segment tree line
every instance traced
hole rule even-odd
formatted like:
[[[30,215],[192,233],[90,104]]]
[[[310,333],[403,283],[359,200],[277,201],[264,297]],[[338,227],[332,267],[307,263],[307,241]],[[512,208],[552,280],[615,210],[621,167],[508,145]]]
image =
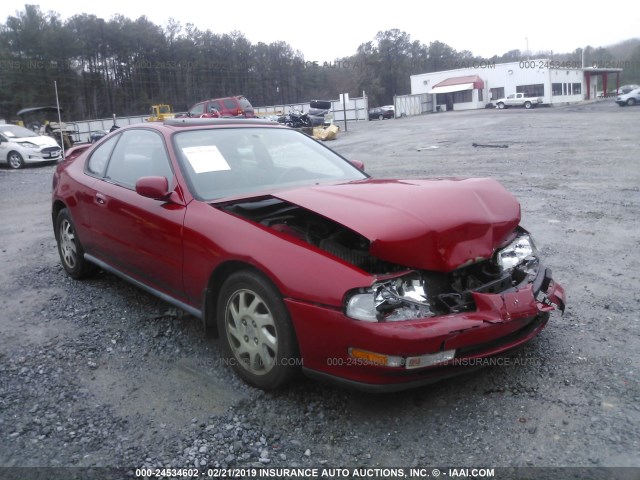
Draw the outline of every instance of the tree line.
[[[352,56],[330,62],[311,61],[284,41],[251,44],[241,32],[221,34],[172,21],[165,27],[156,25],[143,16],[135,20],[117,14],[108,20],[87,14],[79,14],[63,21],[56,12],[43,13],[37,5],[25,5],[25,9],[0,24],[0,118],[12,119],[19,109],[34,106],[52,105],[54,101],[53,85],[55,80],[65,118],[76,120],[143,114],[152,104],[169,103],[178,111],[184,111],[195,102],[208,98],[243,94],[256,106],[306,102],[314,98],[333,99],[342,91],[356,97],[366,92],[372,106],[391,103],[394,95],[410,93],[410,75],[452,69],[475,62],[493,62],[518,61],[527,57],[517,49],[489,59],[475,56],[469,51],[457,51],[443,42],[433,41],[427,45],[411,40],[409,33],[396,29],[379,32],[373,40],[361,44]],[[622,76],[640,80],[640,46],[636,45],[627,60],[635,69],[626,69]],[[589,62],[616,60],[608,49],[585,49]],[[580,59],[582,50],[563,55],[574,60]],[[548,56],[550,52],[539,52],[536,58]]]

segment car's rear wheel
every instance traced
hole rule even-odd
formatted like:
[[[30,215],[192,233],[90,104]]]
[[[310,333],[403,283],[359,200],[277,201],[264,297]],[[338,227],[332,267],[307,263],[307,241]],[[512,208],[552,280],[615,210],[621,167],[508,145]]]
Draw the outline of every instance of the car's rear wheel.
[[[503,102],[499,102],[497,105],[498,109],[503,109],[505,108],[505,104]]]
[[[15,169],[19,169],[25,166],[24,161],[24,160],[22,156],[19,152],[15,151],[11,151],[8,155],[7,158],[7,162],[10,168]]]
[[[526,102],[525,102],[524,106],[527,110],[528,109],[532,108],[532,103],[528,101]]]
[[[383,120],[384,118],[384,117],[381,113],[378,117],[379,120]]]
[[[634,106],[636,102],[637,101],[633,98],[629,98],[627,101],[627,105],[630,106]]]
[[[288,383],[298,371],[299,357],[295,333],[286,307],[279,293],[274,285],[260,274],[250,271],[238,271],[230,276],[223,285],[219,295],[217,311],[218,330],[220,334],[223,353],[238,375],[248,383],[256,387],[267,390],[275,389]]]
[[[76,279],[85,278],[93,275],[100,269],[94,264],[87,261],[84,257],[84,251],[77,235],[76,229],[67,209],[63,209],[57,214],[55,225],[55,233],[60,257],[62,265],[69,276]]]

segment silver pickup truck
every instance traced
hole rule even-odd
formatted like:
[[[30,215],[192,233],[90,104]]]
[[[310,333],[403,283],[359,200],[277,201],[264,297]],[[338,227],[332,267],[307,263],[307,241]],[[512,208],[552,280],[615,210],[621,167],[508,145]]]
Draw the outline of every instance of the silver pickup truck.
[[[502,109],[514,106],[523,107],[529,109],[543,103],[543,97],[531,97],[524,93],[516,93],[510,95],[505,98],[501,98],[496,101],[496,105],[498,109]]]

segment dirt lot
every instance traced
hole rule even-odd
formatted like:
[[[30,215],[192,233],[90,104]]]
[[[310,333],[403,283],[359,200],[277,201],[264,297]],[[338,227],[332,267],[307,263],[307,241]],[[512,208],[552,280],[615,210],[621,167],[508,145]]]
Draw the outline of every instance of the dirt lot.
[[[138,467],[343,466],[638,467],[625,473],[640,478],[640,255],[640,108],[620,108],[609,100],[590,104],[530,110],[451,112],[412,118],[354,124],[329,145],[347,157],[364,161],[368,172],[377,177],[494,176],[521,200],[524,226],[533,233],[549,267],[568,292],[568,309],[564,316],[555,314],[541,336],[501,364],[424,388],[396,394],[374,396],[340,390],[303,379],[286,391],[268,394],[244,386],[220,360],[217,342],[205,339],[199,322],[106,273],[86,282],[69,280],[59,265],[48,209],[53,165],[16,171],[0,168],[2,210],[0,292],[0,467]],[[22,478],[34,478],[30,470],[20,470]],[[0,478],[17,470],[3,469]]]

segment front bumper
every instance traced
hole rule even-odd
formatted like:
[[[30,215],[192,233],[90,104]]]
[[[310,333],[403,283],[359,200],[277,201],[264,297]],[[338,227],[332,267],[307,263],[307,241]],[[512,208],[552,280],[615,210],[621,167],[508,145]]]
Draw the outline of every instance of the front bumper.
[[[46,151],[26,150],[21,153],[26,164],[27,163],[55,162],[56,162],[62,159],[62,150],[59,148],[50,151]]]
[[[542,267],[536,280],[522,288],[498,294],[473,293],[477,309],[473,311],[408,321],[371,323],[349,319],[341,311],[288,299],[287,304],[297,332],[305,373],[310,376],[367,391],[389,391],[400,390],[434,382],[452,376],[468,372],[482,363],[470,360],[495,356],[524,344],[536,336],[546,325],[551,311],[557,309],[564,310],[565,296],[563,288],[551,279],[550,271]],[[403,366],[391,367],[361,361],[348,355],[350,347],[405,358],[455,350],[455,357],[447,362],[424,368],[408,369]]]

